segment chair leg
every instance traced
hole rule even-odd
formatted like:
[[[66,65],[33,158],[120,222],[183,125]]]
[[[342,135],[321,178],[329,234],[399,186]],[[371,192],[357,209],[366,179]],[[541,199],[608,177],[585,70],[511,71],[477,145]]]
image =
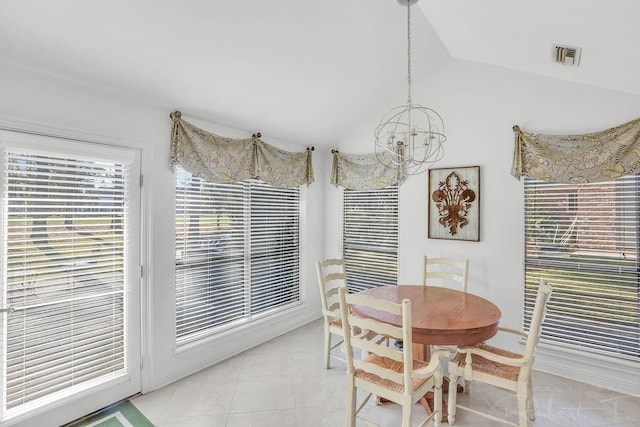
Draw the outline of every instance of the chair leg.
[[[527,409],[528,391],[528,387],[527,383],[519,382],[517,386],[517,399],[518,407],[519,427],[527,427],[528,423],[528,413]]]
[[[450,379],[448,395],[448,424],[453,426],[455,422],[456,410],[457,388],[456,386],[458,381],[458,368],[456,367],[452,371],[450,368],[449,376],[450,374]],[[465,393],[467,389],[467,383],[465,380]]]
[[[324,368],[328,370],[330,366],[330,359],[329,355],[331,350],[331,334],[330,332],[328,323],[325,322],[324,327]]]
[[[402,406],[402,427],[412,427],[413,423],[413,405],[410,399],[405,399]]]
[[[440,427],[441,425],[443,408],[442,407],[442,378],[440,378],[435,386],[434,397],[434,413],[435,411],[434,420],[434,427]],[[455,394],[456,387],[452,388],[453,394]]]
[[[534,421],[535,421],[535,412],[533,394],[533,390],[531,378],[528,383],[527,404],[527,411],[529,420]]]
[[[348,398],[347,407],[347,427],[356,427],[356,405],[357,391],[355,386],[354,381],[353,375],[347,373],[347,400]]]

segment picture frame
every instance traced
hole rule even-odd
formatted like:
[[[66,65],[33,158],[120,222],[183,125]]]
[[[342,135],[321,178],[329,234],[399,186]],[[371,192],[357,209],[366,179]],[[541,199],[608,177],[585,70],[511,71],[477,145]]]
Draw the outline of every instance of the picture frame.
[[[479,242],[480,235],[480,166],[466,166],[450,168],[437,168],[429,169],[428,188],[428,238],[435,239],[461,240]]]

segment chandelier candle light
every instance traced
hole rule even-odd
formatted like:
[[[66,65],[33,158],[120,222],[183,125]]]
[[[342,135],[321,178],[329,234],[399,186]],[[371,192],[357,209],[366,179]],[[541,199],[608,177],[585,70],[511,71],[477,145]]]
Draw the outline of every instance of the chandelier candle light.
[[[377,159],[386,167],[397,169],[400,176],[404,177],[423,173],[436,162],[442,159],[444,152],[443,143],[447,140],[444,131],[444,123],[441,117],[435,110],[413,103],[411,95],[411,31],[410,27],[411,17],[411,6],[419,0],[397,0],[399,4],[407,7],[407,66],[408,96],[406,105],[397,106],[388,111],[383,117],[375,130],[375,151]]]

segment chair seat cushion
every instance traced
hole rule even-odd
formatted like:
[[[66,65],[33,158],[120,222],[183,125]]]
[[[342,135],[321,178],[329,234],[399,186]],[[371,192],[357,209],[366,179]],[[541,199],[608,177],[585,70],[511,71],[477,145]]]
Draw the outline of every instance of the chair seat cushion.
[[[497,362],[489,360],[476,354],[472,354],[472,367],[473,371],[480,372],[510,380],[517,381],[520,369],[519,367],[507,365]],[[474,346],[476,347],[494,354],[511,358],[522,358],[522,355],[482,343]],[[459,367],[464,368],[466,365],[466,353],[459,353],[455,356],[454,361],[457,362]]]
[[[358,369],[354,371],[354,376],[386,388],[395,392],[400,393],[404,393],[404,386],[393,381],[381,378],[376,375]],[[378,365],[384,368],[400,373],[404,373],[404,364],[400,362],[373,354],[369,354],[364,360],[366,362]],[[413,389],[415,390],[424,384],[429,378],[413,378]],[[419,360],[413,360],[413,369],[416,370],[427,366],[427,363]]]
[[[331,331],[342,336],[343,334],[343,328],[341,319],[330,320],[329,324]],[[354,327],[353,329],[355,334],[358,335],[362,333],[362,329],[358,327]]]
[[[330,326],[335,327],[342,329],[342,322],[340,318],[332,320],[329,322]]]

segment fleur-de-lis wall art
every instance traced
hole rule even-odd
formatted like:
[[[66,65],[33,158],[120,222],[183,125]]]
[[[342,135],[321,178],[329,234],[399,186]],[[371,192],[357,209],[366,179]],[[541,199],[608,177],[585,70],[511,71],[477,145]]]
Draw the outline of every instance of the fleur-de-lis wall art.
[[[445,239],[479,241],[480,182],[479,166],[448,168],[429,169],[429,216],[428,237]]]

